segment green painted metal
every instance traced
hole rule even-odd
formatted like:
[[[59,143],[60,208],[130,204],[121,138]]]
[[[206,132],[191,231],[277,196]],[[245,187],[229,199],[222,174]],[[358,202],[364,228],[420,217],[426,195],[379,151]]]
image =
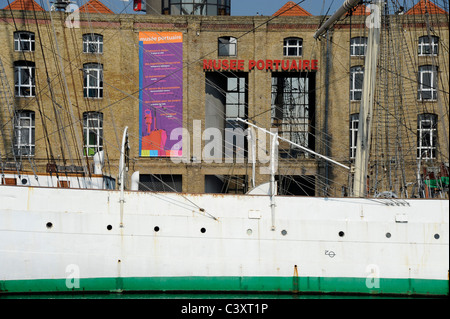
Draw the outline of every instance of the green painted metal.
[[[130,278],[82,278],[77,281],[69,281],[66,285],[66,279],[45,279],[0,281],[0,293],[38,293],[61,292],[100,292],[123,291],[137,292],[141,291],[164,292],[200,292],[204,291],[217,292],[262,292],[327,293],[370,294],[425,295],[444,296],[449,294],[449,280],[401,279],[382,278],[373,280],[364,278],[357,278],[301,277],[132,277]]]

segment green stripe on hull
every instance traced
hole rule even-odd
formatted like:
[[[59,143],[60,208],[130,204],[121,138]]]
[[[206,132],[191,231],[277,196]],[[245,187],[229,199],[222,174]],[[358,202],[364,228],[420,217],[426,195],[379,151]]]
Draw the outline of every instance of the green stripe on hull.
[[[348,278],[302,277],[154,277],[150,278],[136,277],[129,278],[83,278],[79,280],[79,288],[72,288],[78,282],[68,282],[68,288],[65,279],[16,280],[6,281],[0,281],[0,293],[33,293],[64,292],[83,292],[138,291],[178,292],[185,291],[238,292],[287,292],[310,293],[339,293],[362,294],[388,294],[411,295],[433,295],[440,296],[449,294],[449,284],[447,280],[403,279],[390,279],[382,278],[377,282],[368,282],[368,286],[374,288],[368,288],[366,284],[366,278]]]

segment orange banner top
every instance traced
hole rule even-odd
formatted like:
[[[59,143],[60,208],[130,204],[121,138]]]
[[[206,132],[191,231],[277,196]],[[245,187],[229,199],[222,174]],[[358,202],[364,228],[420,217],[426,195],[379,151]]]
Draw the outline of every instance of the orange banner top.
[[[180,32],[139,32],[139,42],[143,42],[145,44],[153,44],[174,43],[179,43],[183,42],[183,34]]]

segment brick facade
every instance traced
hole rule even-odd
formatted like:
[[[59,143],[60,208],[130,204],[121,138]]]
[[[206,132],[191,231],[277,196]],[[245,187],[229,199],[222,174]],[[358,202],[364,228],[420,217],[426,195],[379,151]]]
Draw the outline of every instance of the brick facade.
[[[315,73],[315,106],[314,122],[316,152],[328,155],[337,161],[350,166],[349,151],[349,114],[359,113],[359,102],[349,102],[349,71],[351,66],[364,65],[364,58],[349,56],[350,37],[367,35],[364,16],[352,17],[352,28],[348,18],[339,23],[332,33],[332,41],[327,45],[326,38],[316,42],[313,36],[322,18],[313,16],[297,17],[279,17],[267,23],[268,17],[223,17],[173,16],[80,14],[81,20],[80,28],[64,28],[65,15],[60,12],[52,12],[53,25],[48,12],[31,12],[15,11],[13,18],[10,11],[0,9],[0,54],[12,92],[14,92],[14,61],[35,61],[37,98],[15,98],[16,108],[36,111],[36,152],[31,161],[22,161],[25,169],[32,170],[31,162],[39,169],[44,170],[51,154],[58,165],[86,165],[82,151],[82,113],[88,111],[102,112],[104,117],[104,147],[107,152],[105,171],[116,177],[123,128],[128,125],[131,145],[130,160],[130,173],[138,171],[142,174],[182,174],[182,192],[201,193],[205,192],[205,175],[226,175],[251,176],[251,164],[182,163],[177,164],[166,158],[139,158],[139,64],[138,31],[175,31],[183,33],[183,126],[190,132],[192,140],[194,133],[194,121],[201,121],[202,131],[205,127],[205,72],[202,65],[205,59],[234,59],[248,61],[294,59],[283,56],[283,40],[289,37],[303,38],[303,55],[295,59],[318,60],[318,69]],[[421,111],[437,114],[443,121],[438,124],[439,156],[431,165],[448,162],[448,94],[448,15],[435,15],[431,23],[441,42],[439,56],[433,57],[417,57],[417,40],[426,33],[419,25],[426,23],[421,17],[404,16],[401,21],[392,19],[391,32],[403,36],[399,53],[391,46],[392,52],[383,52],[390,70],[404,71],[405,77],[400,79],[405,90],[402,102],[407,108],[391,116],[406,120],[406,128],[392,132],[375,131],[375,137],[404,139],[405,153],[416,152],[417,115]],[[340,168],[318,163],[310,157],[302,157],[298,162],[288,159],[279,159],[279,172],[297,176],[323,176],[316,179],[314,195],[340,196],[349,189],[349,173]],[[272,83],[272,70],[244,70],[248,79],[248,117],[265,128],[271,128]],[[439,68],[439,99],[435,102],[417,102],[417,65],[437,64]],[[83,97],[83,63],[102,63],[104,75],[103,99],[91,99]],[[15,52],[13,32],[20,30],[33,31],[37,40],[35,52]],[[83,53],[82,36],[86,33],[103,34],[104,49],[102,54]],[[237,57],[218,57],[217,39],[223,36],[237,37]],[[410,160],[406,173],[410,182],[414,183],[418,162]],[[259,162],[257,166],[256,184],[267,182],[270,175],[259,173]],[[399,176],[382,177],[392,179],[391,183],[382,184],[385,191],[398,182]],[[388,91],[392,102],[385,104],[393,107],[400,100],[395,100],[393,92]],[[384,172],[371,171],[371,179],[382,176]],[[195,153],[194,141],[190,142],[190,156]],[[325,176],[334,181],[326,188]],[[385,74],[387,81],[393,83],[392,74]],[[375,130],[380,130],[379,120],[374,122]],[[383,110],[379,115],[386,118]],[[53,37],[55,32],[58,46]],[[380,154],[385,150],[375,150]],[[59,76],[63,71],[65,78]]]

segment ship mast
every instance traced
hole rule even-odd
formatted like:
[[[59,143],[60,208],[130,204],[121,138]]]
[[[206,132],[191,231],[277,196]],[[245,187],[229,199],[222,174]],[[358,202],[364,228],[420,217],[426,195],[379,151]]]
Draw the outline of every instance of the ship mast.
[[[350,10],[354,8],[357,4],[358,5],[361,0],[346,0],[343,4],[326,22],[318,29],[314,35],[314,38],[317,39],[326,33],[326,31],[330,29],[340,18]]]
[[[374,0],[374,4],[371,5],[372,11],[368,21],[366,21],[366,25],[369,29],[368,35],[367,52],[365,63],[362,98],[360,108],[358,134],[356,150],[353,195],[356,197],[366,197],[368,192],[367,187],[368,166],[370,149],[371,135],[375,89],[377,62],[380,40],[381,18],[381,0]]]
[[[369,29],[368,36],[368,42],[364,73],[363,90],[359,116],[359,123],[355,163],[354,168],[354,180],[353,195],[356,197],[365,197],[367,194],[367,175],[370,146],[372,120],[375,89],[377,61],[380,38],[381,16],[381,0],[374,0],[370,6],[372,10],[370,15],[366,21],[366,25]],[[346,0],[340,9],[325,22],[314,35],[315,40],[321,36],[337,21],[347,12],[358,4],[360,0]]]

